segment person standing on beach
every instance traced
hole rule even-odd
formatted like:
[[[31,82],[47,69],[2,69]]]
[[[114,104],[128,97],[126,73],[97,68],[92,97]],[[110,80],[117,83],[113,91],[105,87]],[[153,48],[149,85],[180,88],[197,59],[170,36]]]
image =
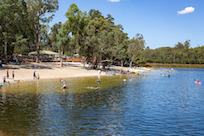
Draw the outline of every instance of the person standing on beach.
[[[3,78],[3,83],[7,82],[6,81],[6,78],[4,73]]]
[[[37,78],[36,77],[36,74],[35,73],[36,71],[34,71],[33,74],[33,79]]]
[[[14,79],[14,75],[15,77],[14,72],[13,70],[12,75],[13,81]]]
[[[38,72],[37,77],[38,80],[40,77]]]
[[[9,72],[7,68],[7,80],[9,77]]]

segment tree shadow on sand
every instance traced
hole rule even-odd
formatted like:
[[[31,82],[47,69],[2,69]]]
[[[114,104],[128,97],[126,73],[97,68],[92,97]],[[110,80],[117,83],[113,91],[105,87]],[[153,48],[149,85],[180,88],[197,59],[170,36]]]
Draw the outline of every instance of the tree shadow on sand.
[[[39,65],[35,64],[36,65],[30,64],[22,64],[20,65],[5,65],[1,68],[0,69],[0,70],[11,69],[22,69],[20,68],[25,69],[52,69],[52,66]]]

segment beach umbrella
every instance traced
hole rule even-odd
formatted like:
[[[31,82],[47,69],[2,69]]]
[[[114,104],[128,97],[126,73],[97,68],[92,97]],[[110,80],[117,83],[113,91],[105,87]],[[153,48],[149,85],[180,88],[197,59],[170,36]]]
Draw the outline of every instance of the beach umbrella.
[[[39,54],[52,55],[60,55],[58,53],[51,51],[41,50],[40,49]],[[30,52],[29,55],[32,55],[37,54],[37,51],[32,51],[34,52]]]

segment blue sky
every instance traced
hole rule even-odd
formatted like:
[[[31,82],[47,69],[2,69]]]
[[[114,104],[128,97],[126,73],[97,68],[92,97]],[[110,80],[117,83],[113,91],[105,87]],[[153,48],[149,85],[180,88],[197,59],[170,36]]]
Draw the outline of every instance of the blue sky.
[[[59,8],[56,12],[54,17],[51,23],[49,23],[51,28],[54,24],[60,21],[63,23],[68,19],[64,16],[67,11],[70,4],[75,3],[81,11],[86,11],[87,13],[91,9],[99,10],[105,18],[109,13],[114,19],[115,25],[120,24],[124,27],[124,32],[128,33],[128,37],[131,39],[138,33],[142,34],[146,42],[146,46],[148,46],[152,49],[163,47],[173,47],[179,42],[183,43],[187,40],[190,40],[191,47],[204,46],[204,10],[203,6],[204,4],[204,0],[114,0],[117,2],[111,2],[111,0],[59,0]],[[185,8],[187,9],[182,12]]]

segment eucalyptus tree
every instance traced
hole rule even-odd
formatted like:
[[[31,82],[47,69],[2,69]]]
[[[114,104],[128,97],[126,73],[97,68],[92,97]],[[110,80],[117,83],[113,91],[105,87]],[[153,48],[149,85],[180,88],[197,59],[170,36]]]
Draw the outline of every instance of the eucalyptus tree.
[[[131,61],[130,62],[130,67],[132,67],[132,63],[135,59],[135,57],[137,57],[141,55],[141,51],[145,48],[145,40],[143,39],[143,35],[139,34],[135,34],[137,35],[131,39],[129,44],[128,51],[128,56],[129,56]]]
[[[66,21],[65,24],[63,24],[59,31],[59,33],[57,35],[57,45],[61,53],[61,67],[63,67],[63,51],[64,47],[68,45],[70,41],[70,36],[69,38],[70,31],[68,31],[67,26],[66,22],[67,23]]]
[[[109,34],[112,30],[112,26],[105,19],[98,10],[93,10],[92,8],[89,12],[88,18],[90,19],[87,26],[86,25],[85,31],[86,35],[85,50],[86,48],[88,52],[87,52],[92,59],[92,63],[94,68],[96,68],[99,60],[99,57],[101,61],[102,59],[103,55],[107,54],[108,47],[110,47],[110,45],[108,42],[110,37],[108,36]]]
[[[59,52],[58,51],[57,42],[57,38],[56,37],[59,32],[60,28],[61,28],[62,24],[60,21],[59,23],[55,23],[51,28],[51,31],[49,35],[52,47],[51,47],[53,51]]]
[[[81,9],[80,11],[76,4],[71,4],[68,9],[69,10],[65,13],[65,17],[66,16],[68,20],[66,22],[67,28],[68,30],[66,31],[70,31],[72,36],[72,37],[76,37],[73,39],[77,41],[75,41],[79,46],[83,46],[82,43],[83,45],[85,41],[83,40],[85,39],[84,36],[84,30],[87,23],[86,14],[86,12],[82,12]],[[73,51],[72,49],[72,53],[73,55]]]
[[[5,62],[7,65],[7,56],[8,50],[12,55],[14,48],[14,42],[19,43],[20,41],[22,45],[23,44],[25,40],[25,32],[22,27],[25,24],[27,16],[26,12],[26,4],[24,0],[2,0],[0,3],[0,15],[1,21],[0,19],[1,32],[1,36],[3,36],[4,37],[0,39],[3,39],[4,45],[4,50]]]
[[[126,53],[127,51],[128,44],[128,40],[127,33],[125,33],[122,31],[123,29],[121,25],[117,25],[110,34],[112,34],[112,37],[110,36],[111,37],[109,42],[111,43],[112,41],[112,47],[111,45],[109,49],[111,56],[111,61],[112,59],[114,60],[118,59],[119,60],[124,60],[127,55]]]
[[[39,36],[39,47],[40,45],[41,49],[46,50],[50,50],[51,46],[50,48],[51,44],[50,37],[49,38],[48,32],[50,29],[49,25],[43,25],[42,28],[41,32]]]
[[[51,21],[54,15],[53,13],[50,17],[45,17],[45,14],[48,13],[52,13],[58,10],[58,0],[26,0],[28,9],[29,16],[31,21],[31,25],[30,23],[33,32],[35,36],[35,43],[37,51],[37,55],[36,62],[39,62],[39,36],[45,24]]]

